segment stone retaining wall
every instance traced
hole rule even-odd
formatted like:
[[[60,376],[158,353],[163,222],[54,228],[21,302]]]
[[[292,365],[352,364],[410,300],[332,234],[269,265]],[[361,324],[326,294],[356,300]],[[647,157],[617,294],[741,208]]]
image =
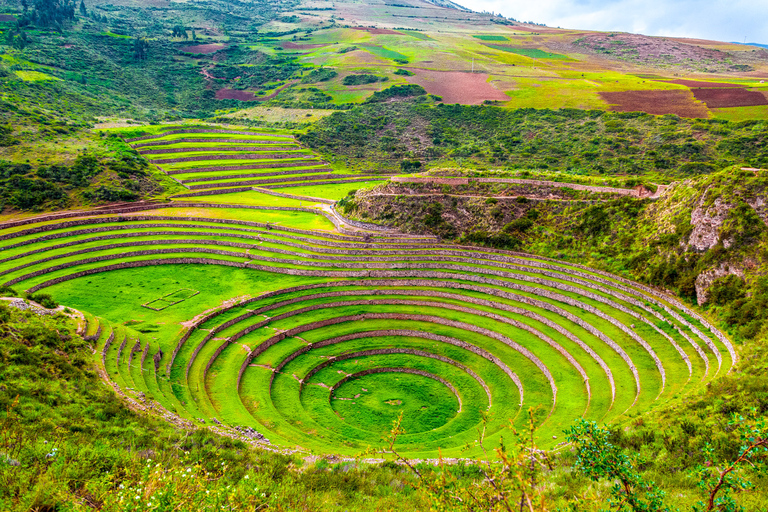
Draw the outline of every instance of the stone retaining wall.
[[[296,158],[297,155],[303,155],[307,153],[270,153],[268,154],[248,154],[226,155],[206,155],[165,159],[148,159],[148,161],[154,164],[164,164],[190,162],[216,160],[245,160],[268,159],[277,159]]]
[[[460,270],[520,279],[582,295],[604,303],[647,323],[667,338],[669,342],[673,345],[691,370],[690,362],[682,349],[667,335],[644,318],[625,307],[603,297],[572,286],[529,276],[513,275],[506,272],[478,268],[457,266],[455,270]],[[549,298],[581,307],[611,323],[623,331],[638,342],[653,358],[662,376],[662,383],[665,384],[665,372],[663,366],[652,348],[640,337],[617,320],[597,309],[586,305],[578,301],[574,301],[558,294],[552,294]],[[139,251],[122,255],[106,255],[88,260],[82,262],[88,263],[121,257],[125,257],[165,253],[177,253],[182,251],[175,249],[167,250]],[[72,262],[29,274],[9,281],[8,285],[46,273],[76,265],[81,262]],[[515,288],[532,293],[547,296],[550,292],[512,283],[507,283],[508,287]],[[185,252],[207,252],[221,255],[234,256],[240,256],[236,253],[202,248],[191,248]],[[328,266],[321,262],[305,262],[298,260],[289,260],[290,264]],[[410,268],[435,268],[436,264],[426,263],[421,263],[406,266]],[[284,262],[284,260],[269,258],[252,258],[275,262]],[[353,264],[336,264],[336,266],[345,267],[358,266]],[[398,265],[403,268],[403,263]]]
[[[731,344],[723,335],[702,318],[674,299],[660,292],[608,273],[598,271],[579,265],[565,262],[573,267],[582,268],[589,271],[590,279],[595,279],[595,274],[603,275],[611,279],[626,283],[644,291],[653,297],[648,296],[635,291],[633,293],[652,301],[667,311],[671,316],[677,316],[676,320],[680,321],[680,317],[663,302],[654,298],[657,296],[693,317],[713,333],[728,349],[734,361],[736,357]],[[6,223],[2,227],[12,227],[30,223],[85,215],[81,212],[74,212],[69,214],[48,216],[41,218]],[[133,207],[115,209],[116,212],[124,213],[124,212],[177,206],[192,207],[192,205],[183,204],[179,205],[144,205]],[[710,339],[689,323],[682,319],[684,323],[693,328],[696,335],[705,341],[710,348],[719,356]],[[530,257],[530,255],[508,251],[488,251],[495,254],[509,254]],[[1,236],[0,240],[21,235],[12,234]],[[546,258],[536,256],[537,260],[560,262]],[[537,265],[536,260],[527,260],[526,265]],[[431,247],[452,247],[444,244],[436,244]],[[108,214],[112,212],[107,210],[99,214]],[[566,270],[562,267],[557,267],[561,272]],[[210,205],[194,205],[198,207],[205,207]],[[221,205],[214,205],[220,208]]]
[[[338,216],[344,223],[363,229],[378,231],[388,231],[390,232],[395,231],[394,229],[376,224],[363,222],[351,219],[347,217],[340,213],[336,207],[335,202],[333,202],[332,210],[334,215]]]
[[[274,229],[280,232],[295,233],[321,237],[334,240],[359,241],[363,238],[359,233],[341,229],[342,235],[328,232],[279,226],[275,226],[270,223],[264,223],[226,219],[198,217],[146,216],[137,215],[129,216],[124,214],[150,210],[173,208],[223,208],[286,211],[297,211],[322,215],[336,225],[340,222],[325,211],[311,208],[293,207],[277,207],[246,205],[235,205],[212,203],[186,202],[170,202],[163,204],[157,204],[101,211],[98,215],[121,215],[113,217],[94,217],[73,221],[61,222],[53,226],[40,226],[0,236],[0,241],[42,232],[63,229],[91,224],[165,220],[171,220],[181,222],[206,222],[216,224],[238,225]],[[0,230],[31,224],[77,217],[88,217],[88,213],[78,212],[73,212],[66,214],[45,216],[0,224]],[[407,243],[412,243],[415,238],[398,234],[399,238],[385,235],[388,242]],[[376,247],[376,245],[359,245],[363,247]],[[436,245],[433,247],[445,247],[445,245]],[[421,237],[423,241],[429,237]],[[398,245],[388,247],[401,247]]]
[[[479,334],[503,343],[527,358],[542,372],[549,383],[553,394],[553,407],[556,402],[557,388],[551,374],[546,366],[529,350],[507,337],[492,331],[466,323],[428,315],[393,313],[365,313],[357,315],[345,316],[328,319],[301,326],[288,330],[270,338],[251,351],[242,366],[238,376],[238,390],[244,371],[254,358],[281,340],[294,335],[309,330],[345,322],[356,321],[363,321],[367,319],[405,320],[439,324]],[[314,310],[345,305],[366,305],[369,301],[344,301],[330,304],[320,304],[306,307],[279,315],[253,325],[240,331],[229,338],[228,343],[233,343],[243,336],[271,322],[298,315]],[[519,386],[522,401],[522,384],[515,374],[514,382]]]
[[[266,133],[233,130],[217,129],[179,129],[177,130],[172,130],[158,134],[141,136],[132,138],[124,139],[127,143],[164,137],[169,135],[195,133],[212,133],[233,134],[237,134],[257,136],[264,136],[294,139],[289,135]]]
[[[587,392],[589,397],[588,376],[579,363],[565,349],[552,339],[534,328],[506,317],[492,313],[447,303],[392,299],[382,300],[342,301],[310,306],[313,310],[304,308],[298,311],[307,311],[332,307],[338,307],[352,305],[403,305],[447,309],[484,317],[527,331],[555,349],[579,372],[587,386]],[[249,314],[243,315],[234,320],[241,320],[243,316],[249,317],[259,315],[274,309],[299,302],[321,298],[343,296],[346,292],[329,292],[303,297],[299,297],[255,310]],[[521,346],[515,344],[510,346],[532,360],[533,353],[528,351]],[[243,335],[247,334],[246,330],[251,328],[246,328],[243,334],[237,333],[230,337],[230,341],[234,341]],[[259,328],[264,327],[260,321]],[[507,341],[500,340],[508,345]]]
[[[458,400],[459,406],[458,412],[462,412],[462,401],[460,395],[453,385],[444,379],[438,376],[422,370],[401,367],[385,368],[373,368],[365,370],[346,376],[332,386],[329,392],[329,399],[339,386],[352,379],[361,377],[372,374],[385,373],[402,373],[413,374],[423,376],[439,382],[448,387]]]
[[[115,333],[114,329],[110,331],[110,334],[106,341],[104,346],[101,352],[101,358],[102,366],[106,374],[106,355],[115,337]]]
[[[247,303],[284,293],[289,293],[323,287],[338,286],[408,286],[450,288],[474,291],[497,296],[547,310],[565,318],[586,330],[609,346],[627,363],[635,378],[637,389],[636,400],[640,390],[640,382],[636,367],[629,356],[617,343],[587,322],[550,303],[508,292],[503,292],[495,289],[448,281],[436,281],[424,279],[403,279],[399,280],[368,281],[345,281],[333,283],[321,283],[296,287],[267,293],[247,301]],[[434,273],[438,279],[460,279],[480,282],[496,286],[504,286],[504,282],[479,276],[460,276],[444,273]],[[213,329],[210,335],[212,337],[220,331],[254,314],[249,312]],[[610,376],[610,371],[603,363],[604,367]],[[417,272],[422,275],[426,272]],[[264,311],[264,308],[256,311]]]
[[[291,151],[300,147],[297,145],[259,144],[246,147],[236,146],[195,147],[173,148],[166,148],[142,150],[137,151],[142,155],[158,155],[163,154],[186,153],[211,152],[237,152],[248,151],[257,152],[280,151]]]
[[[345,297],[357,295],[405,295],[439,297],[502,310],[521,315],[542,323],[554,329],[578,345],[596,361],[604,371],[609,381],[613,397],[615,400],[615,385],[610,368],[598,354],[581,340],[558,324],[526,309],[513,307],[500,303],[467,296],[432,290],[385,290],[369,289],[336,291],[307,295],[291,299],[246,313],[214,328],[208,336],[214,336],[219,332],[246,319],[269,311],[273,309],[305,301],[322,298]],[[589,379],[579,364],[558,344],[532,327],[498,315],[438,302],[419,302],[418,305],[456,310],[488,317],[525,330],[538,337],[560,352],[580,373],[584,379]],[[365,281],[322,283],[271,292],[249,300],[249,303],[276,295],[327,287],[340,286],[371,286],[372,284]],[[434,282],[419,280],[417,284],[411,280],[407,286],[434,287]],[[587,391],[590,396],[589,386],[587,382]]]
[[[254,144],[264,144],[275,143],[280,144],[284,142],[268,139],[242,139],[212,138],[183,138],[171,140],[149,142],[141,144],[131,144],[131,146],[135,148],[140,147],[158,147],[183,143],[219,143]]]
[[[152,245],[189,244],[212,245],[234,247],[246,249],[251,249],[255,245],[244,243],[204,239],[200,240],[190,239],[171,240],[165,239],[154,239],[131,242],[109,244],[97,247],[94,247],[41,259],[36,260],[19,266],[1,271],[0,275],[4,275],[10,273],[32,266],[58,259],[67,258],[88,253],[106,250]],[[187,248],[177,248],[174,252],[189,252]],[[35,251],[37,252],[45,252],[46,248]],[[249,256],[244,254],[243,257],[248,258]],[[291,251],[285,251],[287,254]]]
[[[153,359],[154,369],[156,375],[157,373],[163,356],[163,352],[162,349],[158,349],[158,350],[154,355],[152,359]]]
[[[69,268],[76,266],[117,259],[153,255],[168,254],[191,253],[202,253],[241,258],[247,260],[248,256],[242,253],[236,253],[222,250],[203,248],[186,248],[184,249],[158,249],[134,251],[118,254],[113,254],[98,256],[81,260],[64,263],[44,269],[26,274],[8,281],[6,285],[10,286],[19,282],[46,274]],[[237,265],[244,266],[244,262]]]
[[[201,173],[236,170],[265,169],[288,167],[299,167],[317,165],[326,165],[327,162],[309,159],[312,157],[306,157],[295,161],[270,163],[264,164],[248,164],[229,166],[195,167],[196,168],[169,170],[165,171],[168,175]],[[281,174],[296,174],[307,171],[286,171]],[[272,173],[277,175],[282,173]]]
[[[240,192],[249,191],[254,189],[251,187],[238,187],[236,188],[227,188],[208,190],[199,191],[190,193],[186,193],[169,196],[172,198],[197,197],[211,195],[217,195]]]
[[[313,184],[308,180],[316,180],[334,178],[345,175],[330,174],[316,175],[314,174],[308,177],[307,176],[283,178],[274,178],[251,180],[228,182],[212,184],[196,185],[189,185],[190,190],[197,190],[205,188],[218,187],[238,186],[243,185],[255,185],[288,182],[301,182],[301,186],[307,186]]]
[[[138,338],[137,338],[129,353],[128,365],[129,369],[132,364],[133,358],[136,352],[140,351],[141,349],[141,344]]]
[[[325,361],[316,366],[309,371],[300,382],[302,390],[308,380],[315,374],[321,370],[339,361],[375,355],[405,354],[434,359],[444,362],[458,368],[467,373],[481,385],[485,391],[488,398],[488,409],[492,404],[492,396],[490,390],[484,380],[469,367],[447,357],[417,349],[399,348],[386,348],[382,349],[374,349],[342,354]],[[270,383],[270,391],[277,371],[281,371],[276,368],[272,376]],[[330,345],[326,342],[323,346]],[[311,347],[316,348],[317,344]],[[368,338],[371,336],[364,336]]]
[[[505,178],[456,178],[442,177],[438,178],[422,177],[396,177],[391,178],[392,182],[419,183],[430,183],[454,185],[467,185],[472,182],[481,183],[503,183],[549,187],[562,188],[567,188],[597,193],[605,193],[629,196],[639,197],[639,192],[634,189],[626,189],[609,187],[593,186],[569,183],[549,181]]]
[[[146,358],[148,354],[149,348],[149,342],[147,341],[142,352],[142,356],[140,362],[140,367],[142,375],[143,378],[144,376],[144,367]]]
[[[190,178],[181,180],[182,184],[194,183],[199,182],[215,180],[225,180],[245,178],[257,178],[270,176],[291,175],[300,174],[305,175],[313,175],[306,178],[308,179],[316,175],[316,173],[322,173],[327,174],[332,172],[332,169],[328,168],[317,168],[313,169],[292,170],[284,171],[280,171],[272,173],[248,173],[229,175],[224,175],[195,178]]]
[[[124,350],[128,340],[128,336],[127,333],[126,333],[120,346],[119,346],[116,358],[116,363],[119,370],[120,361],[123,351]]]
[[[352,179],[331,180],[327,180],[320,183],[305,182],[301,183],[290,183],[270,185],[265,185],[265,188],[287,188],[303,186],[337,184],[354,183],[371,181],[385,178],[377,176],[373,176],[371,177],[364,177]],[[339,177],[341,175],[335,175],[335,177]],[[281,181],[287,181],[286,179]]]
[[[98,324],[96,333],[92,335],[84,336],[83,337],[84,340],[90,342],[96,341],[101,337],[102,329],[101,323]]]
[[[239,263],[222,260],[218,260],[202,258],[169,258],[165,259],[152,259],[118,263],[97,268],[89,269],[52,279],[32,287],[26,292],[33,293],[43,288],[54,285],[59,283],[97,273],[129,268],[136,268],[166,264],[210,264],[241,267]]]

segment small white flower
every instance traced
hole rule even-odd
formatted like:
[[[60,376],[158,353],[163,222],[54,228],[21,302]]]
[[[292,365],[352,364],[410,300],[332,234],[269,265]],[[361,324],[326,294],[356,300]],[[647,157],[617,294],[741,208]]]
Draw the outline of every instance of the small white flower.
[[[248,475],[244,475],[246,476],[244,477],[246,480],[250,478],[249,477]]]

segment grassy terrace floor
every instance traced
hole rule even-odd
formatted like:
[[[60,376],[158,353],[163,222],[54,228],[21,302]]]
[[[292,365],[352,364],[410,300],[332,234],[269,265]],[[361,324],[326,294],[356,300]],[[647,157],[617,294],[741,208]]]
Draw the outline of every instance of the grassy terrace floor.
[[[102,318],[89,323],[88,335],[98,336],[97,351],[111,380],[130,393],[141,393],[184,418],[254,429],[278,447],[351,456],[380,443],[381,435],[402,410],[409,432],[400,439],[400,449],[412,456],[474,456],[463,447],[475,439],[481,415],[489,412],[488,443],[497,445],[509,420],[521,427],[527,407],[534,407],[539,442],[552,447],[561,428],[577,417],[613,422],[643,412],[705,385],[733,364],[734,351],[725,337],[675,299],[613,276],[536,256],[436,243],[433,239],[381,234],[338,234],[326,218],[313,212],[238,208],[226,200],[258,197],[263,208],[293,206],[299,201],[252,193],[220,195],[217,207],[179,203],[175,207],[35,222],[0,229],[0,281],[21,290],[43,290],[65,304]],[[338,189],[327,185],[329,197]],[[308,195],[312,186],[298,189]]]

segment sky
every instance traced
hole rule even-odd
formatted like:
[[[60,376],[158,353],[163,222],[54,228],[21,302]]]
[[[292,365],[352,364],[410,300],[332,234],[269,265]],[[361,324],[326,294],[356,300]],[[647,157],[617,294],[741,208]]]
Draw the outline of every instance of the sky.
[[[686,37],[738,42],[751,42],[768,44],[768,0],[527,0],[519,3],[506,0],[456,0],[459,4],[477,11],[490,11],[522,21],[542,23],[552,27],[638,33],[646,35]]]

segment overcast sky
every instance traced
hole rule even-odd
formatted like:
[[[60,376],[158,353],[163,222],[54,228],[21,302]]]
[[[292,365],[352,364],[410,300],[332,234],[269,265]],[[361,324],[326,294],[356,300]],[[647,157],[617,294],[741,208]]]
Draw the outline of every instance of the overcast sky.
[[[507,0],[456,0],[460,4],[477,11],[492,11],[522,21],[531,21],[562,28],[623,31],[648,35],[675,36],[742,42],[752,42],[768,44],[768,0],[529,0],[516,2]]]

